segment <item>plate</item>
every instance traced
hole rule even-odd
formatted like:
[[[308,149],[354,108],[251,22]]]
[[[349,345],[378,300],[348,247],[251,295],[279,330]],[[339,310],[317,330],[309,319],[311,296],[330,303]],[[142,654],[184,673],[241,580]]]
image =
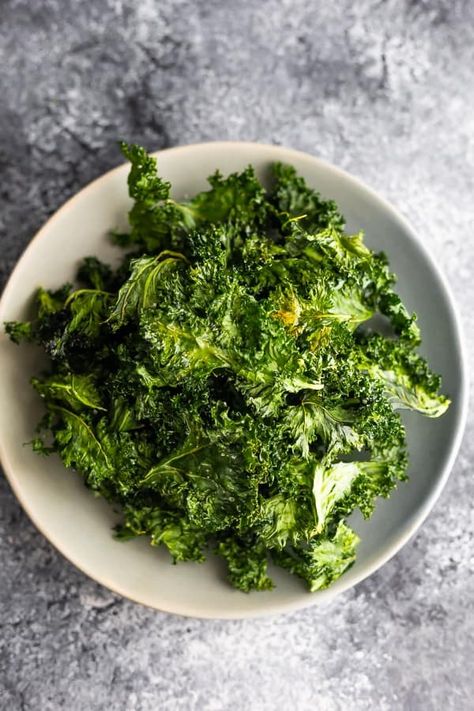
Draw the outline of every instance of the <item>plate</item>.
[[[205,564],[183,563],[173,566],[167,553],[152,547],[143,539],[119,544],[110,533],[118,515],[103,501],[94,497],[83,485],[78,474],[64,469],[57,457],[40,458],[22,443],[30,441],[42,408],[29,383],[30,375],[39,369],[38,351],[33,347],[13,345],[2,332],[0,342],[0,454],[4,470],[17,497],[35,525],[67,559],[92,578],[117,593],[138,602],[163,611],[207,618],[241,618],[294,610],[327,601],[372,574],[405,544],[429,513],[446,482],[462,437],[467,407],[467,377],[459,324],[447,285],[422,242],[397,211],[354,177],[310,155],[276,146],[236,142],[216,142],[174,148],[157,153],[160,174],[174,185],[174,196],[181,199],[206,188],[206,177],[218,168],[224,175],[253,164],[264,183],[272,161],[288,162],[327,198],[335,199],[345,215],[349,231],[365,230],[368,247],[388,253],[391,267],[399,277],[398,290],[408,308],[417,312],[423,338],[422,353],[428,358],[433,369],[443,375],[443,389],[453,401],[445,416],[434,421],[411,412],[405,416],[410,459],[409,482],[400,485],[389,500],[380,501],[373,517],[368,522],[355,515],[350,520],[361,538],[356,564],[327,590],[309,594],[301,581],[282,570],[271,570],[277,586],[273,591],[245,594],[232,589],[226,581],[223,563],[211,554]],[[20,259],[6,287],[0,305],[0,321],[26,318],[34,289],[41,285],[52,289],[73,278],[80,258],[93,254],[110,261],[118,261],[117,249],[107,239],[110,228],[126,229],[126,214],[130,205],[126,183],[128,165],[123,165],[94,181],[63,206],[38,233]]]

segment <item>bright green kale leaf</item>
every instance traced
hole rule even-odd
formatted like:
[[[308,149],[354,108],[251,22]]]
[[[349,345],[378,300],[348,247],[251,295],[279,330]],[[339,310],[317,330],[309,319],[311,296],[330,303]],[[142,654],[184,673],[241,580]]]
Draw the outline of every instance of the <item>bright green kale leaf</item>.
[[[298,175],[292,166],[276,162],[273,167],[275,183],[270,199],[271,203],[275,206],[281,226],[284,230],[291,220],[297,220],[302,229],[310,233],[315,232],[330,226],[342,230],[344,225],[344,220],[335,202],[330,200],[323,200],[319,194],[307,186],[303,178]]]
[[[156,171],[156,159],[148,155],[142,147],[121,143],[122,153],[132,162],[128,181],[130,197],[135,201],[129,215],[131,229],[130,236],[120,234],[117,241],[124,246],[136,244],[150,252],[179,247],[187,244],[186,236],[200,226],[227,222],[238,223],[244,231],[251,226],[265,223],[267,206],[265,191],[256,178],[251,166],[240,174],[233,174],[225,179],[217,172],[209,178],[211,190],[200,193],[191,200],[180,202],[171,198],[171,185],[159,177]]]
[[[427,366],[426,360],[419,355],[404,342],[384,339],[376,334],[362,340],[361,349],[360,367],[366,370],[374,378],[380,381],[387,397],[395,409],[413,409],[429,417],[437,417],[443,414],[449,406],[450,401],[444,396],[439,394],[440,378],[432,373]]]
[[[358,536],[341,520],[337,526],[335,533],[326,537],[315,537],[307,546],[298,548],[291,547],[284,551],[273,551],[273,557],[277,563],[305,580],[310,591],[314,592],[327,587],[344,573],[355,561]]]
[[[35,336],[33,330],[33,326],[31,322],[17,322],[13,321],[5,323],[5,331],[12,341],[17,344],[31,342],[35,340]]]
[[[32,378],[32,384],[43,398],[49,401],[55,401],[69,407],[75,411],[79,411],[85,408],[91,408],[97,410],[103,410],[98,392],[91,375],[80,375],[72,373],[64,375],[54,375],[41,380],[37,378]]]
[[[198,528],[194,527],[174,512],[168,511],[161,506],[154,508],[147,506],[134,507],[128,504],[124,509],[124,521],[117,529],[117,537],[121,540],[127,540],[143,535],[148,536],[152,545],[157,546],[164,544],[173,558],[174,563],[181,561],[192,560],[200,562],[204,560],[203,550],[206,544],[206,533]]]
[[[217,551],[227,562],[229,580],[233,586],[242,591],[247,593],[253,590],[271,590],[274,585],[267,571],[267,551],[264,543],[256,541],[243,541],[234,535],[220,541],[217,547]]]

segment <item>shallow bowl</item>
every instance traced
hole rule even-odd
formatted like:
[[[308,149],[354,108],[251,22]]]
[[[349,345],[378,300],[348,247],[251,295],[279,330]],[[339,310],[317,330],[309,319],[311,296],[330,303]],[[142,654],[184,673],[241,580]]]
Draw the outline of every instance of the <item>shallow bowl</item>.
[[[350,231],[365,230],[368,247],[385,251],[398,278],[398,290],[408,308],[417,312],[423,338],[422,352],[435,370],[443,375],[443,389],[453,401],[445,416],[435,421],[412,413],[404,415],[410,456],[409,481],[399,486],[390,499],[381,501],[369,522],[353,515],[352,524],[361,538],[356,564],[327,590],[309,594],[300,580],[280,570],[271,570],[277,586],[272,592],[256,592],[247,595],[232,589],[227,582],[221,561],[211,555],[205,564],[187,563],[172,566],[167,552],[150,547],[144,539],[119,544],[110,533],[118,515],[104,502],[92,496],[75,473],[65,470],[56,457],[40,458],[22,443],[30,441],[42,408],[29,383],[30,375],[39,369],[38,352],[34,347],[16,347],[2,333],[0,339],[0,454],[3,466],[14,492],[35,525],[67,559],[92,578],[125,597],[163,611],[208,618],[241,618],[293,610],[324,602],[362,581],[386,562],[407,542],[429,513],[446,482],[461,439],[466,413],[466,369],[457,315],[446,283],[419,236],[393,207],[354,177],[310,155],[276,146],[231,142],[218,142],[174,148],[157,153],[160,174],[172,182],[175,197],[182,198],[206,188],[206,177],[218,168],[224,174],[242,169],[251,162],[264,182],[273,161],[290,162],[311,186],[340,205]],[[65,204],[36,235],[17,264],[0,301],[0,322],[24,318],[30,306],[32,293],[39,284],[52,289],[73,278],[80,258],[93,254],[110,261],[118,260],[117,250],[106,237],[111,228],[126,229],[126,214],[130,205],[126,183],[128,165],[123,165],[94,181]]]

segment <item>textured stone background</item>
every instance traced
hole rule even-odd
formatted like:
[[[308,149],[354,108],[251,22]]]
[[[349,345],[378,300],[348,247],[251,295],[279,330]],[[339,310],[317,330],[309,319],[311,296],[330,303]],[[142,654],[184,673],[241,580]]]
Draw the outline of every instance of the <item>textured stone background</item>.
[[[473,3],[467,0],[345,0],[338,2],[295,0],[106,0],[0,0],[0,275],[3,283],[32,234],[59,205],[86,183],[120,161],[115,141],[120,137],[140,141],[151,148],[218,138],[248,139],[285,144],[320,155],[363,178],[396,204],[420,231],[442,265],[458,299],[472,353],[474,346],[474,211]],[[152,710],[260,711],[286,709],[328,711],[345,710],[471,711],[474,693],[474,540],[473,422],[471,418],[461,453],[445,493],[418,536],[393,560],[370,579],[323,609],[249,622],[205,622],[155,613],[118,598],[74,570],[34,529],[17,504],[4,480],[0,478],[0,706],[1,710]]]

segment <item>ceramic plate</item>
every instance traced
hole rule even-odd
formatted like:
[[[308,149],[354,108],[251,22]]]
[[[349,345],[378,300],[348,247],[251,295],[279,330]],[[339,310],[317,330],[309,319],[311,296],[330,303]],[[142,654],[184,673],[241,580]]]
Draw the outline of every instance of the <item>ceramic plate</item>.
[[[388,501],[380,501],[373,517],[367,523],[354,515],[351,520],[361,539],[356,564],[330,588],[310,595],[300,580],[280,570],[271,570],[277,586],[274,591],[246,594],[233,590],[226,581],[222,563],[212,555],[205,564],[187,563],[172,566],[167,552],[150,547],[144,539],[118,544],[110,533],[118,516],[106,503],[93,497],[75,473],[65,470],[57,458],[40,458],[22,443],[30,441],[42,407],[29,384],[30,375],[41,367],[37,349],[12,345],[2,332],[0,344],[0,453],[5,472],[18,499],[38,529],[78,568],[115,592],[156,609],[187,615],[212,618],[240,618],[292,610],[327,601],[370,575],[399,550],[425,519],[445,484],[461,439],[466,411],[466,374],[458,321],[446,283],[422,243],[407,222],[391,206],[352,176],[310,155],[275,146],[248,143],[220,142],[174,148],[158,153],[160,175],[172,182],[176,198],[187,197],[206,187],[206,177],[217,169],[225,174],[253,164],[264,182],[272,161],[291,162],[306,179],[326,197],[336,199],[352,231],[364,230],[369,247],[387,252],[391,267],[399,277],[398,290],[408,308],[417,312],[423,337],[422,351],[435,371],[443,375],[443,390],[453,401],[445,416],[434,421],[412,413],[405,415],[410,459],[410,481],[401,485]],[[93,182],[62,207],[40,231],[22,256],[5,290],[0,306],[0,321],[25,318],[35,287],[54,288],[73,278],[80,258],[93,254],[107,260],[117,260],[117,251],[106,238],[110,228],[126,228],[126,215],[130,204],[126,184],[128,168],[125,164]]]

